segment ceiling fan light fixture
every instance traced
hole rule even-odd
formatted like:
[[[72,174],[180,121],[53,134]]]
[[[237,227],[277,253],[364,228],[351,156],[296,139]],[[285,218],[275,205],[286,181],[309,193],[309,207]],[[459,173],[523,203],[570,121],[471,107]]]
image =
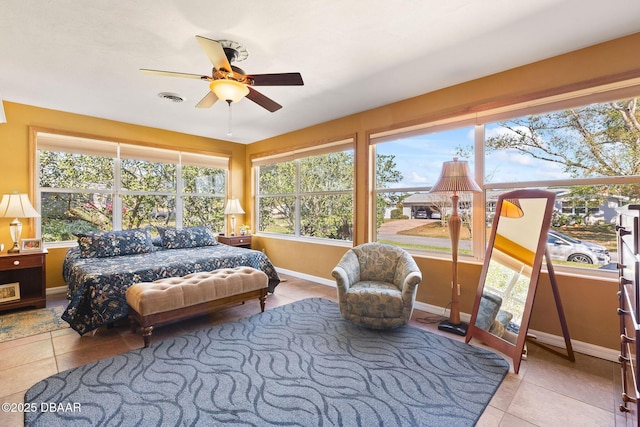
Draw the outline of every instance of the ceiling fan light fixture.
[[[246,85],[233,80],[226,80],[215,80],[210,83],[210,90],[221,100],[229,102],[237,102],[246,96],[250,92]]]

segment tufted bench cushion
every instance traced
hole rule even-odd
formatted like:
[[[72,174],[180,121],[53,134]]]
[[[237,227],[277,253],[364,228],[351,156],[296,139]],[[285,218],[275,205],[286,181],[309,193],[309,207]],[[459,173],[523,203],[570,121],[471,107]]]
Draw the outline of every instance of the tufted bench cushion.
[[[141,327],[145,344],[147,348],[155,324],[181,319],[205,312],[212,308],[223,305],[240,302],[253,298],[259,298],[262,312],[263,311],[268,287],[268,276],[263,272],[250,267],[236,267],[204,272],[193,273],[182,277],[170,277],[151,282],[137,283],[129,287],[126,293],[126,298],[129,308],[132,331],[135,332],[137,325]]]

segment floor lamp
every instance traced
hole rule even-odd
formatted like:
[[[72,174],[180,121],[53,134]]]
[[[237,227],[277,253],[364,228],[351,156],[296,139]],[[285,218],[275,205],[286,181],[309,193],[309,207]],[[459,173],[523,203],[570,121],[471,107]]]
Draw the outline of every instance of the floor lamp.
[[[458,204],[459,198],[458,193],[467,192],[481,192],[481,189],[471,176],[469,170],[468,165],[466,161],[458,161],[458,158],[454,158],[453,161],[444,162],[439,180],[430,190],[431,193],[444,193],[451,194],[452,212],[449,218],[448,222],[452,251],[452,293],[449,319],[441,322],[437,329],[463,336],[466,335],[468,325],[460,320],[460,309],[459,304],[460,286],[458,282],[458,250],[461,226],[461,220],[458,214]]]

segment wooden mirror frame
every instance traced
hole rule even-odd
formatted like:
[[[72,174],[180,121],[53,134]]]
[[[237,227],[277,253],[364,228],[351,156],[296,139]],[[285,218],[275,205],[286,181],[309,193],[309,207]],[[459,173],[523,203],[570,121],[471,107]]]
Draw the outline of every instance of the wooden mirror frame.
[[[555,275],[546,245],[555,199],[555,194],[544,190],[531,190],[527,189],[508,192],[499,196],[496,206],[495,214],[492,224],[491,233],[486,252],[483,267],[478,286],[470,322],[465,340],[468,344],[472,338],[476,338],[491,347],[501,352],[513,360],[514,373],[518,373],[528,332],[529,323],[541,269],[543,256],[546,260],[547,269],[566,345],[569,360],[575,361],[564,314],[558,291]],[[519,201],[523,199],[538,199],[545,200],[545,207],[541,218],[527,217],[527,211],[520,210],[521,218],[517,219],[531,223],[540,224],[540,231],[535,251],[531,264],[531,271],[528,289],[522,317],[515,344],[477,326],[476,321],[495,244],[499,222],[504,205],[505,210],[514,208],[513,202],[516,201],[519,210]]]

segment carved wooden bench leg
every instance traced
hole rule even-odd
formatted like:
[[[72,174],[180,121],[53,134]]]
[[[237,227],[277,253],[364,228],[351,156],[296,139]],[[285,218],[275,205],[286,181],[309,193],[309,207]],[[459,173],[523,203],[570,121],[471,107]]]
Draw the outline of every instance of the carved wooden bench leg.
[[[148,348],[150,344],[150,339],[153,329],[153,325],[149,326],[143,327],[141,327],[141,330],[144,342],[144,348]]]

